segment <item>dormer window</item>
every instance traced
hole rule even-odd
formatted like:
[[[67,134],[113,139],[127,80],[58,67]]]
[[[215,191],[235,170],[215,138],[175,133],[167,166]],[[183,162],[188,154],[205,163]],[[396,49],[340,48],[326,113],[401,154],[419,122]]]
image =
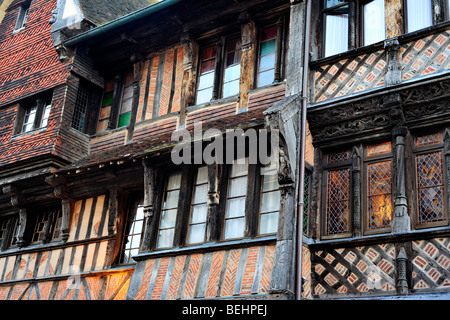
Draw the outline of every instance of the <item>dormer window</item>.
[[[29,15],[30,3],[26,3],[21,6],[19,11],[15,27],[15,31],[17,31],[25,28]]]

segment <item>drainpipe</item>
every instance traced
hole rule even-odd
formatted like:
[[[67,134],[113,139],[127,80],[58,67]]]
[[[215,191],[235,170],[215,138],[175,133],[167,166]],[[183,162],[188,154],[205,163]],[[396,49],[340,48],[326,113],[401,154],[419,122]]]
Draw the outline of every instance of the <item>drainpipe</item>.
[[[301,300],[302,284],[302,258],[303,236],[303,225],[304,203],[304,188],[305,166],[306,140],[306,121],[307,107],[308,103],[307,99],[309,56],[311,13],[311,0],[306,0],[306,6],[305,19],[306,19],[305,28],[303,64],[302,89],[302,103],[300,116],[301,132],[301,136],[299,140],[300,159],[297,177],[299,184],[298,196],[297,233],[297,250],[296,255],[297,259],[296,278],[296,300]]]

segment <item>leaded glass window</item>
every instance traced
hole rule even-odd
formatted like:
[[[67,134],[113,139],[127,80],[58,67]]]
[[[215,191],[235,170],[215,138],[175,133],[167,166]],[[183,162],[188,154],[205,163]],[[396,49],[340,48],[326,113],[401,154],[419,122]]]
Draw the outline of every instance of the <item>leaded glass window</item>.
[[[386,142],[368,146],[366,147],[366,160],[367,162],[365,171],[367,194],[367,206],[366,231],[380,231],[391,227],[393,211],[392,184],[392,146],[391,142]]]
[[[417,137],[415,145],[418,152],[415,157],[415,166],[417,186],[418,208],[417,221],[419,225],[427,226],[431,224],[438,224],[447,221],[445,189],[445,173],[443,163],[444,156],[442,149],[442,134],[437,132]]]
[[[351,232],[351,209],[350,186],[350,169],[342,169],[338,170],[330,170],[327,174],[327,190],[326,213],[326,234],[328,235],[345,234]]]

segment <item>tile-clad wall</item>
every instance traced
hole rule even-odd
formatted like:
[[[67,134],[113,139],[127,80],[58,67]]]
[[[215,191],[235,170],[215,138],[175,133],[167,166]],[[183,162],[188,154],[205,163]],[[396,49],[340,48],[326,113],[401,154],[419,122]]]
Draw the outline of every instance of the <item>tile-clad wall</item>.
[[[14,8],[7,12],[0,26],[0,107],[4,105],[33,95],[37,92],[39,92],[52,88],[65,82],[69,73],[68,66],[59,61],[58,55],[53,45],[51,34],[51,26],[48,22],[52,14],[52,10],[56,8],[57,0],[36,0],[31,3],[26,29],[13,33],[20,6],[9,5]]]
[[[325,62],[313,68],[314,84],[314,93],[313,102],[320,102],[349,95],[385,86],[385,77],[388,70],[387,51],[383,49],[372,52],[361,54],[357,56],[340,57],[338,61]],[[422,38],[400,43],[398,63],[401,71],[401,81],[403,82],[411,79],[436,73],[446,70],[450,68],[450,30],[444,30]]]
[[[144,300],[163,300],[186,299],[224,297],[243,296],[269,293],[269,288],[275,251],[275,245],[267,245],[216,251],[205,253],[196,253],[169,257],[153,258],[138,262],[127,295],[127,299]]]

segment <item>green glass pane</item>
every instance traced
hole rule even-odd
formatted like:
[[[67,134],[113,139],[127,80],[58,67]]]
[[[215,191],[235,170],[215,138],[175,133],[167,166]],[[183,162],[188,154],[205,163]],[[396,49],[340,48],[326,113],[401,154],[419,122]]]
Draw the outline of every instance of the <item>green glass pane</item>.
[[[130,121],[131,113],[132,112],[129,112],[122,114],[119,116],[119,120],[118,127],[123,127],[128,125]]]
[[[275,39],[268,41],[261,44],[261,51],[260,56],[263,56],[269,54],[274,53],[276,48],[276,39]]]
[[[103,97],[102,106],[104,106],[112,104],[113,92],[108,92],[110,93],[105,93]]]

